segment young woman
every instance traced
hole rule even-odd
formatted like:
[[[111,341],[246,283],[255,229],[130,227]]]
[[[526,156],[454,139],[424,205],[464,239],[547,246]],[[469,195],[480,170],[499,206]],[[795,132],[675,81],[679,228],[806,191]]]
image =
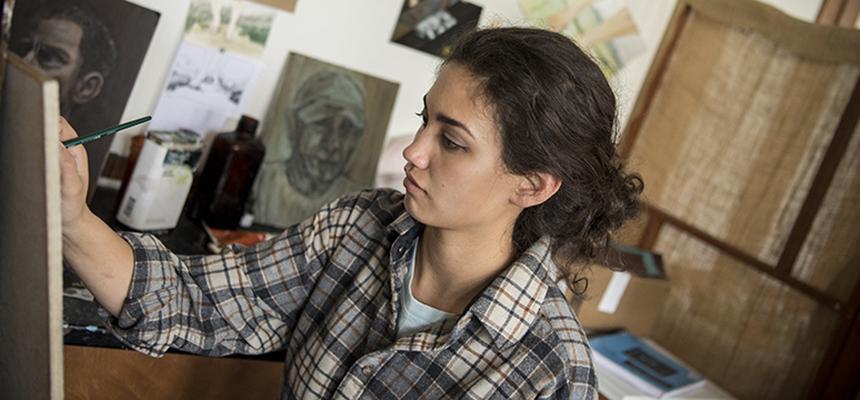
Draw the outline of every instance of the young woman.
[[[250,248],[228,248],[220,255],[182,256],[173,254],[151,235],[115,234],[85,207],[87,159],[81,147],[62,151],[64,254],[110,316],[111,331],[130,346],[149,355],[160,356],[170,347],[210,355],[286,350],[283,398],[596,398],[596,381],[587,340],[558,283],[574,277],[573,265],[601,254],[612,232],[637,212],[642,180],[623,171],[613,143],[616,113],[614,95],[598,67],[573,42],[558,34],[535,29],[503,28],[476,31],[465,36],[442,65],[434,85],[425,96],[420,127],[412,144],[405,151],[406,193],[378,189],[344,196],[274,239]],[[64,140],[76,135],[65,122],[61,134]]]

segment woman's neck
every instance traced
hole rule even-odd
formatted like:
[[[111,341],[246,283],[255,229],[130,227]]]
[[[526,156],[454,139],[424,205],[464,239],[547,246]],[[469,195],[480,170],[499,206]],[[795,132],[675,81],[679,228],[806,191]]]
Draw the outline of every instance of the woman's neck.
[[[510,264],[514,255],[512,236],[512,226],[468,232],[445,230],[427,226],[424,230],[418,251],[412,285],[413,295],[421,302],[444,311],[457,314],[462,313],[477,295],[481,293],[492,280]]]

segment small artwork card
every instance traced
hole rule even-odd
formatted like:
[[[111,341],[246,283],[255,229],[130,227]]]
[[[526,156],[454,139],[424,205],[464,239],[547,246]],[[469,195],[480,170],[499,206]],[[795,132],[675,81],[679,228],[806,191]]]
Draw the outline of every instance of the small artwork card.
[[[196,45],[218,49],[254,58],[261,59],[263,54],[276,12],[271,8],[240,0],[193,0],[190,7],[186,23],[185,41]]]
[[[452,0],[405,0],[391,39],[392,41],[436,56],[445,57],[449,53],[454,42],[463,33],[476,28],[482,11],[481,7],[464,1]]]
[[[624,0],[519,0],[520,6],[528,20],[534,24],[561,33],[575,41],[594,56],[607,76],[612,76],[633,60],[644,53],[647,49],[629,10]]]

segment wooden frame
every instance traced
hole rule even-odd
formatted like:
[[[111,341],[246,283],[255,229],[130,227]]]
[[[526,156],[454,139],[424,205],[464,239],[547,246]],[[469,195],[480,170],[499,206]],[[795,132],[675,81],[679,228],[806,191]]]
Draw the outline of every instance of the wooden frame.
[[[824,0],[818,15],[816,19],[816,23],[827,25],[834,25],[849,28],[853,27],[858,18],[858,14],[860,14],[860,0]]]
[[[0,261],[0,348],[3,358],[0,368],[0,388],[4,397],[42,399],[63,397],[62,306],[62,256],[59,154],[59,90],[57,82],[49,79],[11,53],[7,64],[0,136],[0,184],[4,193],[0,198]]]
[[[811,398],[855,398],[860,388],[860,382],[856,378],[856,372],[860,367],[860,278],[855,282],[848,300],[843,300],[792,276],[792,269],[841,162],[860,118],[860,79],[855,83],[849,99],[808,192],[777,263],[772,265],[675,217],[654,205],[645,204],[646,223],[638,247],[653,250],[662,228],[670,226],[702,241],[746,266],[771,277],[837,313],[838,322],[826,353],[806,397]],[[655,95],[666,78],[668,64],[697,1],[693,0],[681,0],[668,26],[633,110],[619,147],[622,157],[628,160],[652,105]],[[860,0],[825,0],[819,19],[830,24],[853,25],[860,10]],[[860,268],[860,259],[851,261]]]

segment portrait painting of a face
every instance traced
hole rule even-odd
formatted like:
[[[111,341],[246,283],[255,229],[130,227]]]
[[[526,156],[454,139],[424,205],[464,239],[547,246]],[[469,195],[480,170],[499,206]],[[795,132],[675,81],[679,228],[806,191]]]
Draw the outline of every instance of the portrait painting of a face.
[[[252,210],[258,223],[283,227],[299,222],[312,214],[322,205],[346,193],[371,187],[394,102],[399,85],[304,56],[292,52],[282,75],[278,93],[271,106],[261,133],[261,138],[266,148],[266,155],[254,186]]]
[[[159,19],[159,13],[121,0],[30,0],[17,2],[13,18],[9,49],[59,83],[61,113],[81,135],[120,123],[121,117]],[[90,178],[94,183],[110,145],[108,138],[86,144],[90,160]],[[97,185],[91,184],[91,191]]]

